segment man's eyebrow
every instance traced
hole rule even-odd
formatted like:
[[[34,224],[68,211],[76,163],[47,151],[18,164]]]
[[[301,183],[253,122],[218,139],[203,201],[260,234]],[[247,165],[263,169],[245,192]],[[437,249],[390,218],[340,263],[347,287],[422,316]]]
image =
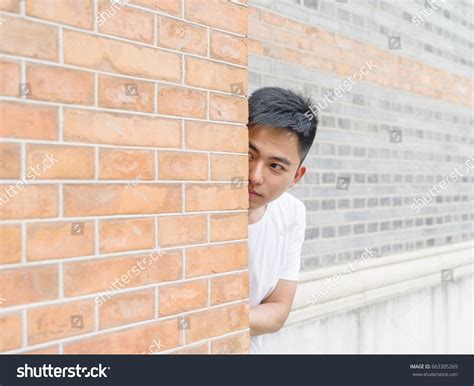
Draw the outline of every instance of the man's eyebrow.
[[[249,142],[249,148],[258,152],[259,152],[258,148],[251,142]]]
[[[273,157],[269,157],[269,159],[276,160],[287,165],[287,166],[291,166],[292,164],[290,160],[288,158],[284,157],[272,156]],[[259,152],[258,148],[253,144],[254,143],[249,142],[249,148],[255,151]]]
[[[285,157],[279,157],[273,156],[268,158],[273,159],[281,162],[287,165],[287,166],[291,166],[293,164]]]

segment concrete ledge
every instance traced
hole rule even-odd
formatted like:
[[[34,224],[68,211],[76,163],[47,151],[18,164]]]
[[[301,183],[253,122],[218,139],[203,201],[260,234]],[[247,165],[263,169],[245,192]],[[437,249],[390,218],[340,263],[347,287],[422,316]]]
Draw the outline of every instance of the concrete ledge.
[[[292,309],[285,326],[315,318],[324,317],[360,307],[422,288],[441,284],[441,270],[452,269],[454,280],[474,273],[474,241],[461,243],[395,255],[388,257],[374,257],[364,261],[352,262],[352,266],[345,264],[302,273]]]

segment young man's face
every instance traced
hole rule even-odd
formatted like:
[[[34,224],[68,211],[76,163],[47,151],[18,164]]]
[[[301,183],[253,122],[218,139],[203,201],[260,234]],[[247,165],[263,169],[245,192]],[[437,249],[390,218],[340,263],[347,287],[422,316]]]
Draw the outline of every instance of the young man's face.
[[[300,159],[298,151],[298,137],[291,130],[270,128],[264,126],[254,125],[249,128],[249,209],[256,209],[274,200],[286,191],[288,187],[292,187],[299,181],[306,171],[306,167],[302,166],[298,167],[300,163]]]

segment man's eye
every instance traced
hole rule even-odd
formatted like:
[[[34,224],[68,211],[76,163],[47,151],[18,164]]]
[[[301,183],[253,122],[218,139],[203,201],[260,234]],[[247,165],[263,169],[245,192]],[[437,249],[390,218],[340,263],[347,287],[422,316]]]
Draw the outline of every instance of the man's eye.
[[[281,165],[277,164],[273,163],[275,164],[270,165],[273,167],[275,166],[277,167],[276,170],[281,170],[279,171],[284,170],[285,170]]]

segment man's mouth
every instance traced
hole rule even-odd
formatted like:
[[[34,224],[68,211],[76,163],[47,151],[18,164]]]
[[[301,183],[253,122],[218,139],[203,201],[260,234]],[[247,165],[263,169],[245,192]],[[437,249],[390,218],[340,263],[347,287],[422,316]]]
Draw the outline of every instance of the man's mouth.
[[[249,195],[254,196],[260,196],[262,195],[250,189],[248,189]]]

